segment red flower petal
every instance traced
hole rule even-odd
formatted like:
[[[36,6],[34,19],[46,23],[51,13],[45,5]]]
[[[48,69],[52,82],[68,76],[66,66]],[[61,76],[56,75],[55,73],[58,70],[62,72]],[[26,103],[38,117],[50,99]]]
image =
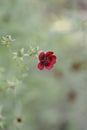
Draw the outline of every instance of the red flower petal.
[[[46,56],[49,56],[53,54],[53,52],[52,51],[48,51],[46,54]]]
[[[42,51],[39,55],[39,60],[41,60],[45,55],[44,51],[43,53]]]
[[[50,64],[47,66],[44,67],[49,70],[53,68],[53,64]]]
[[[56,62],[56,57],[57,56],[53,55],[51,57],[51,64],[55,64]]]
[[[44,69],[44,65],[40,63],[38,63],[38,69],[43,70]]]

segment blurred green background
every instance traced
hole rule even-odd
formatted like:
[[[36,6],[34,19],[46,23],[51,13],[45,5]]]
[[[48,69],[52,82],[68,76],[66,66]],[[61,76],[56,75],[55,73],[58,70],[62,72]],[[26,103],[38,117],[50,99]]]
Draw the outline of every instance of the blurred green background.
[[[45,51],[52,50],[57,57],[57,62],[53,69],[50,71],[45,70],[41,71],[37,69],[37,64],[38,60],[32,61],[34,60],[29,59],[29,69],[26,73],[28,75],[20,80],[21,73],[20,72],[20,68],[16,66],[12,59],[12,55],[8,52],[8,48],[0,46],[0,105],[2,109],[0,116],[0,130],[62,130],[87,130],[87,39],[86,35],[87,31],[87,0],[0,0],[0,39],[3,36],[10,35],[17,40],[13,42],[12,47],[14,51],[19,49],[23,47],[26,49],[31,45],[35,47],[39,46],[41,50]],[[13,81],[16,85],[15,89],[5,90],[6,86],[6,81],[10,82],[9,84],[14,86]]]

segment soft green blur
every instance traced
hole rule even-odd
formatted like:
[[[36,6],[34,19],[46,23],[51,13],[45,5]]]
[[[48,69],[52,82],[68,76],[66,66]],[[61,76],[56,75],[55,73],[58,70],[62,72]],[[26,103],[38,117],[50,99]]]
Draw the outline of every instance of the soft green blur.
[[[21,48],[25,48],[26,49],[30,46],[35,47],[39,46],[40,50],[46,51],[50,50],[54,52],[57,57],[57,62],[53,69],[49,71],[47,70],[40,71],[37,67],[38,59],[33,60],[29,57],[29,68],[27,72],[23,72],[22,74],[29,74],[20,80],[21,75],[20,68],[16,66],[14,61],[12,60],[12,56],[9,52],[8,48],[0,46],[0,106],[3,108],[0,114],[4,117],[3,121],[0,117],[0,130],[87,130],[87,40],[86,36],[87,30],[87,0],[0,0],[0,39],[4,36],[11,35],[13,39],[17,39],[12,43],[12,47],[14,52]],[[13,80],[16,84],[16,88],[8,90],[5,90],[6,85],[6,81],[13,82]],[[17,122],[20,117],[22,121]]]

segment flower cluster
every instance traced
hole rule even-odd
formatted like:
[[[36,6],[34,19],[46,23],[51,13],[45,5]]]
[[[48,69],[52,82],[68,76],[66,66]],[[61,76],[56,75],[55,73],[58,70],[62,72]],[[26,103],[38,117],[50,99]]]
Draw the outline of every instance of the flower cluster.
[[[11,43],[12,42],[16,40],[14,39],[12,39],[11,35],[7,35],[5,38],[3,35],[2,40],[3,41],[1,41],[3,45],[7,46],[8,47]]]
[[[13,58],[13,59],[17,59],[22,61],[25,59],[23,58],[27,56],[28,57],[29,56],[33,58],[37,58],[38,56],[39,62],[37,66],[39,70],[43,70],[45,68],[49,70],[53,68],[54,64],[56,64],[56,55],[55,57],[54,52],[50,51],[46,52],[46,53],[42,51],[43,52],[39,52],[39,47],[34,48],[30,46],[30,47],[26,53],[24,48],[21,48],[20,50],[16,52],[17,51],[13,52],[12,50]],[[6,37],[2,37],[2,45],[6,45],[7,47],[10,46],[11,42],[15,40],[13,39],[12,39],[11,35],[7,35]]]
[[[21,49],[17,52],[13,52],[14,57],[13,55],[13,57],[14,59],[19,58],[20,60],[24,60],[22,59],[26,56],[29,56],[27,52],[26,54],[24,51],[24,48]]]
[[[30,46],[30,47],[25,49],[25,48],[22,47],[16,51],[15,50],[12,45],[12,44],[14,40],[15,39],[12,39],[11,35],[7,35],[6,37],[2,37],[1,43],[0,44],[1,48],[5,49],[7,53],[6,55],[8,56],[7,58],[9,59],[8,62],[10,70],[11,70],[10,64],[11,62],[13,66],[12,69],[12,70],[10,74],[7,73],[7,68],[5,68],[1,66],[0,67],[0,92],[1,92],[5,91],[9,93],[10,92],[14,92],[15,98],[13,99],[17,99],[17,91],[15,91],[18,86],[22,86],[22,83],[26,84],[25,82],[28,77],[29,80],[29,63],[32,63],[30,62],[35,60],[36,59],[40,61],[38,62],[37,63],[37,69],[42,70],[44,70],[45,67],[47,70],[51,70],[53,67],[55,63],[56,65],[56,56],[55,56],[53,51],[43,52],[45,51],[39,51],[39,47],[38,46],[34,48]],[[2,111],[2,107],[0,107],[0,129],[4,129],[4,125],[6,121],[7,117],[5,116],[3,116]],[[21,123],[23,122],[23,118],[21,118],[20,116],[16,118],[16,123]],[[13,65],[13,63],[14,63],[16,64]]]

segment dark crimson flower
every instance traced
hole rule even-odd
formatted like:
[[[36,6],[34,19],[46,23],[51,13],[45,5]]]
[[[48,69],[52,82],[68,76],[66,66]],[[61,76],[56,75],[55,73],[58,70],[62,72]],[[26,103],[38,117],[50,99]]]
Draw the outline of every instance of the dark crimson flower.
[[[22,122],[22,118],[18,117],[17,120],[18,123],[21,123]]]
[[[39,57],[38,57],[40,62],[38,64],[38,69],[43,70],[44,68],[44,67],[49,70],[53,68],[53,66],[56,62],[56,56],[52,54],[54,53],[50,51],[49,51],[45,53],[43,52],[42,51],[39,55]]]
[[[68,96],[68,100],[72,102],[73,101],[75,101],[77,95],[75,91],[73,90],[69,92],[67,96]]]
[[[79,61],[78,62],[74,62],[72,65],[71,69],[75,71],[79,71],[81,68],[83,63]]]

